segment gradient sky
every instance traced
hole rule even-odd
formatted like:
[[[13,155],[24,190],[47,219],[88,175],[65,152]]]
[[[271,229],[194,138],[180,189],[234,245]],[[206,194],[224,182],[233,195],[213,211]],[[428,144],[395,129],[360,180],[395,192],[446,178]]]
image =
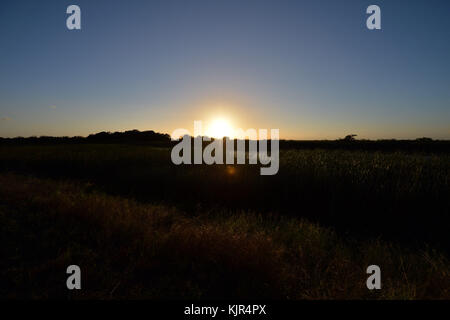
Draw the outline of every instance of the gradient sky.
[[[424,0],[411,1],[318,0],[296,1],[276,0],[197,0],[125,1],[103,0],[41,1],[3,0],[0,4],[0,136],[63,135],[85,135],[98,131],[153,130],[169,133],[180,127],[192,130],[194,120],[207,121],[220,115],[229,118],[233,125],[245,128],[279,128],[281,138],[313,139],[335,139],[354,132],[361,138],[409,138],[426,137],[450,139],[450,1]],[[82,15],[82,31],[71,31],[66,28],[66,7],[72,4],[80,5]],[[372,4],[380,5],[382,12],[382,31],[371,31],[366,28],[366,8]]]

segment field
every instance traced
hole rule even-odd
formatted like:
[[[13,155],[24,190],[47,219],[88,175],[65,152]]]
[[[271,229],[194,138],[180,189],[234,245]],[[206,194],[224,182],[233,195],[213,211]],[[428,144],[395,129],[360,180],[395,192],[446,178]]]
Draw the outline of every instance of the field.
[[[58,143],[46,145],[0,145],[0,218],[1,238],[0,297],[27,298],[111,299],[224,298],[331,299],[450,299],[449,229],[450,215],[450,153],[417,152],[368,150],[283,148],[280,154],[280,170],[276,176],[259,176],[259,166],[196,165],[175,167],[170,160],[170,148],[123,144]],[[77,263],[83,270],[83,290],[68,292],[65,286],[65,267]],[[382,290],[369,291],[366,287],[366,267],[372,264],[378,264],[382,271]]]

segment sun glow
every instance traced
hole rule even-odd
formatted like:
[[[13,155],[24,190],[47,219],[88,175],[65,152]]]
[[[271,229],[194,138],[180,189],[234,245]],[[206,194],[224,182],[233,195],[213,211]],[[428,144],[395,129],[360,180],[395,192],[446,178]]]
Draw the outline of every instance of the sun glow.
[[[221,138],[226,137],[233,138],[234,136],[234,130],[232,126],[228,120],[224,118],[217,118],[212,121],[206,130],[206,135],[213,138]]]

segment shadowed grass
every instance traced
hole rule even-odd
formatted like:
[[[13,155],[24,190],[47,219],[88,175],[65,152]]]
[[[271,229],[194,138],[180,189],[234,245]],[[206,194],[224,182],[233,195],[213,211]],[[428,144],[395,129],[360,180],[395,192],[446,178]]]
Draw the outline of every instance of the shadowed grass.
[[[137,199],[142,202],[176,205],[180,209],[187,212],[193,211],[199,203],[205,208],[217,207],[232,210],[244,210],[262,213],[276,212],[288,216],[303,218],[334,228],[342,234],[349,233],[354,237],[365,239],[382,237],[389,240],[412,246],[423,247],[423,243],[430,243],[434,247],[450,252],[448,238],[450,219],[450,157],[448,153],[435,154],[367,151],[329,150],[282,150],[280,154],[280,170],[276,176],[261,176],[257,165],[232,166],[232,172],[226,165],[173,165],[170,159],[170,149],[131,145],[94,145],[30,145],[16,146],[0,145],[0,172],[10,171],[60,179],[74,179],[91,182],[108,194]]]
[[[1,237],[0,298],[66,298],[75,299],[98,298],[103,299],[238,298],[307,299],[389,299],[450,298],[450,267],[446,257],[430,250],[412,252],[382,241],[356,242],[338,237],[334,231],[302,219],[277,215],[197,208],[196,212],[182,212],[172,207],[138,203],[134,201],[97,192],[92,186],[2,173],[0,177],[0,230]],[[82,291],[68,291],[65,286],[67,265],[78,264],[82,271]],[[366,287],[366,267],[372,264],[380,265],[382,272],[382,291],[369,291]]]

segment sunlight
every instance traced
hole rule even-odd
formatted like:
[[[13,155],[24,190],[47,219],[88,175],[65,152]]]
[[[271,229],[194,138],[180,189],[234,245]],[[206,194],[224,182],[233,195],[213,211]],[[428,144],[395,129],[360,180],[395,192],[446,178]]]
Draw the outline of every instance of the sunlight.
[[[227,119],[223,118],[215,118],[210,124],[206,130],[206,135],[213,138],[217,138],[219,139],[224,137],[228,137],[233,138],[234,134],[234,130],[230,123]]]

